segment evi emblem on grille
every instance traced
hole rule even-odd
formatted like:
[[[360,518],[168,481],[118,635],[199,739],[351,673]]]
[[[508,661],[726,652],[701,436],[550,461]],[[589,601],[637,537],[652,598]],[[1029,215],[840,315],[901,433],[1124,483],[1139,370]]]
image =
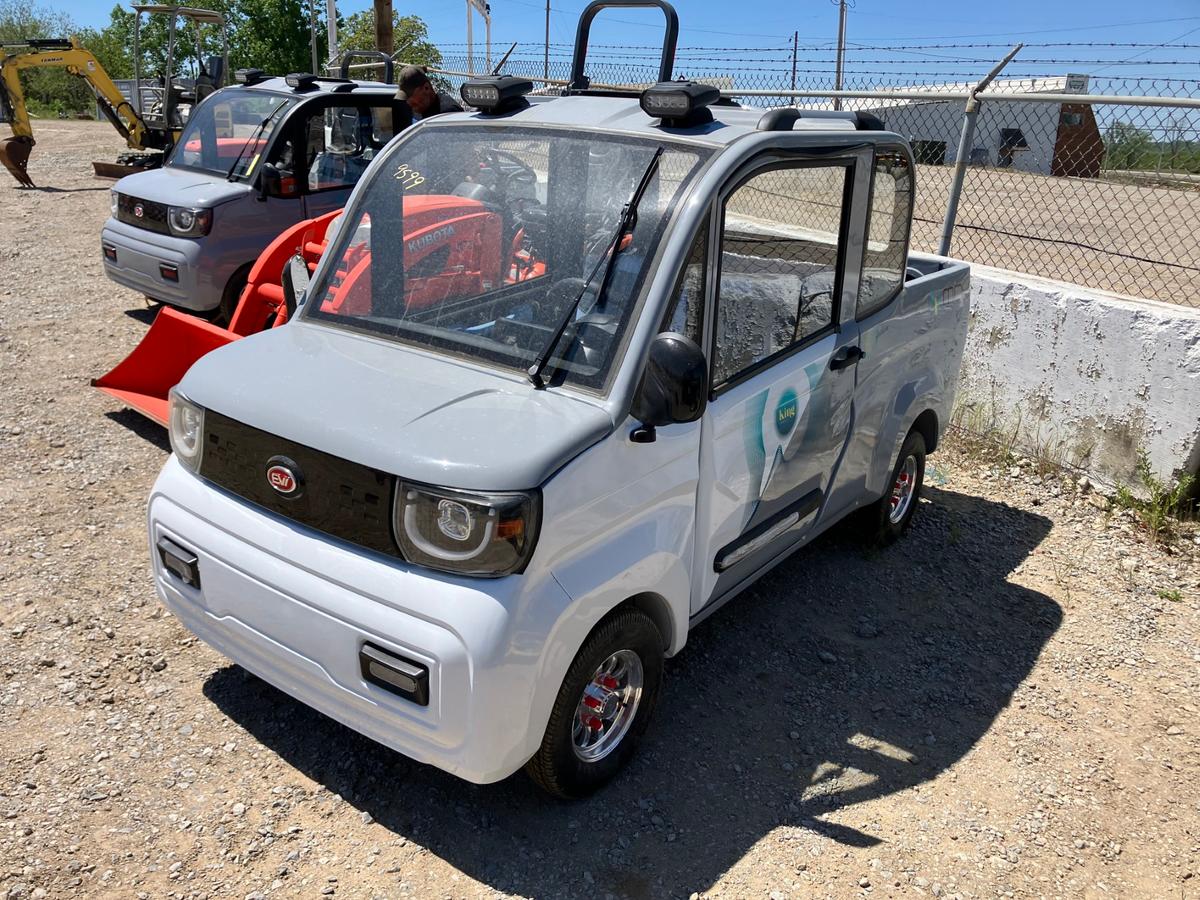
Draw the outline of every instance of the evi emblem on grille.
[[[274,456],[268,462],[266,473],[267,482],[278,494],[290,498],[298,497],[301,493],[303,488],[303,475],[298,465],[292,460],[283,456]]]

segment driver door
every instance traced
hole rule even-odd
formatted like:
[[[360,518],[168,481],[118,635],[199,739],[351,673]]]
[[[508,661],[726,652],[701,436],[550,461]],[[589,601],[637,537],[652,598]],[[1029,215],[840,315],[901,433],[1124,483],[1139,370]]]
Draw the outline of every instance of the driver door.
[[[855,157],[814,160],[771,156],[749,166],[724,191],[714,217],[714,270],[708,319],[711,396],[703,420],[700,460],[701,486],[697,506],[697,564],[694,568],[693,614],[736,589],[813,530],[843,451],[850,428],[858,332],[853,320],[840,322],[846,271],[848,218],[855,177]]]
[[[378,100],[374,106],[360,100],[327,105],[313,104],[302,126],[302,140],[304,173],[304,212],[306,218],[314,218],[344,207],[351,191],[371,161],[394,136],[394,104]]]

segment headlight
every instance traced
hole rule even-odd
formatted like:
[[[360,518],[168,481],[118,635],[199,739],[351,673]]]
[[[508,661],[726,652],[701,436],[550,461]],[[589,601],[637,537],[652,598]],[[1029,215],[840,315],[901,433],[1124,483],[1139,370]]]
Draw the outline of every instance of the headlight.
[[[114,190],[110,190],[110,206],[111,214],[114,218],[118,215],[119,207],[119,193]]]
[[[204,409],[193,403],[173,389],[170,395],[169,436],[172,449],[180,461],[189,469],[195,472],[199,469],[203,447],[204,419]]]
[[[177,207],[168,207],[168,223],[171,231],[175,236],[195,237],[207,234],[212,224],[212,209],[202,208]]]
[[[524,570],[536,541],[540,515],[540,496],[537,492],[478,493],[427,488],[402,482],[398,486],[394,511],[394,528],[401,551],[408,561],[428,567],[458,574],[497,577]]]

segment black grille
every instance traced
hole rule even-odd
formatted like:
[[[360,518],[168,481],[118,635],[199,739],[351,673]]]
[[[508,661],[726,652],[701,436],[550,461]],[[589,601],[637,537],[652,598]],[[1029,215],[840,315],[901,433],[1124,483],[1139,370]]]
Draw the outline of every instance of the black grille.
[[[167,217],[168,213],[168,205],[144,200],[124,194],[118,194],[118,200],[117,219],[122,222],[153,231],[166,234],[170,233]],[[136,214],[140,207],[141,215]]]
[[[205,443],[199,472],[204,478],[266,509],[333,536],[391,556],[401,556],[392,535],[391,514],[395,478],[390,474],[281,438],[209,410],[205,412]],[[281,457],[294,464],[300,485],[293,496],[282,495],[268,483],[267,471]]]

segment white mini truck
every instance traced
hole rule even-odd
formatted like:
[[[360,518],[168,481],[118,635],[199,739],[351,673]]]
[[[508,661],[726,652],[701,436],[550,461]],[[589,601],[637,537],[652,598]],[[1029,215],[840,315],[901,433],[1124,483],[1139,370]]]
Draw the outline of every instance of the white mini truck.
[[[578,50],[572,87],[561,97],[529,97],[530,83],[502,75],[465,83],[460,94],[476,110],[424,121],[387,146],[361,178],[314,274],[296,265],[286,280],[299,305],[291,321],[205,355],[172,393],[171,455],[153,489],[148,516],[154,575],[161,601],[196,635],[245,668],[314,708],[395,750],[476,783],[496,782],[525,766],[536,782],[557,796],[583,796],[611,778],[631,756],[662,691],[664,660],[683,650],[690,628],[851,512],[868,538],[890,541],[905,531],[918,505],[926,455],[935,449],[950,414],[968,321],[968,267],[956,261],[908,253],[915,166],[907,143],[864,114],[740,108],[705,85],[670,81],[674,11],[657,1],[669,19],[660,81],[639,95],[589,89]],[[602,1],[587,8],[579,32],[586,48],[587,27]]]

